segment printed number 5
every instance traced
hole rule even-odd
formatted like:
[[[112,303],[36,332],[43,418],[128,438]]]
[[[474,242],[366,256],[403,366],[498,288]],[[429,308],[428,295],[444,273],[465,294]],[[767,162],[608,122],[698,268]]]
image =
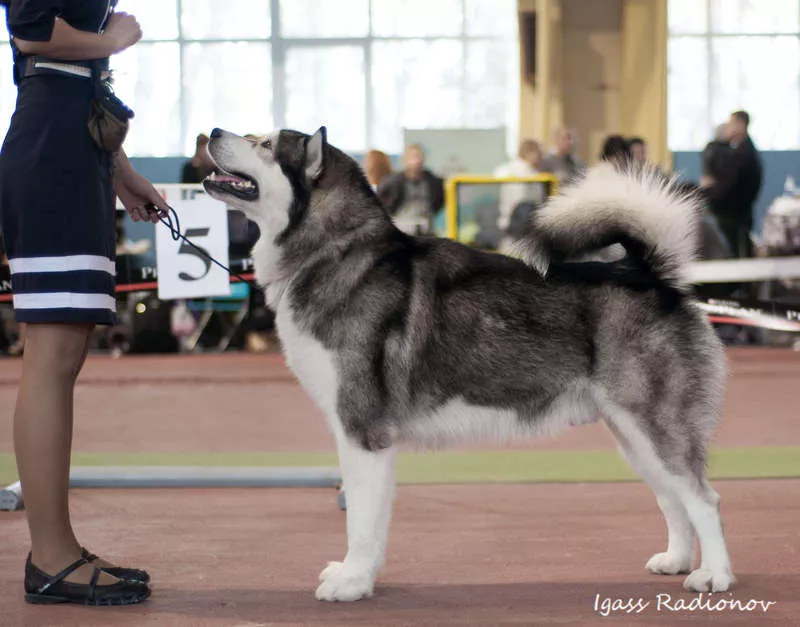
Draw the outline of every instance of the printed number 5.
[[[211,262],[208,257],[208,252],[203,248],[198,245],[196,249],[185,242],[182,242],[178,252],[179,255],[190,255],[195,257],[203,262],[205,269],[201,275],[196,277],[184,272],[180,272],[179,278],[184,281],[195,281],[203,279],[208,273],[211,266]],[[207,236],[209,232],[210,228],[196,228],[192,229],[187,229],[185,233],[185,237],[190,240]]]

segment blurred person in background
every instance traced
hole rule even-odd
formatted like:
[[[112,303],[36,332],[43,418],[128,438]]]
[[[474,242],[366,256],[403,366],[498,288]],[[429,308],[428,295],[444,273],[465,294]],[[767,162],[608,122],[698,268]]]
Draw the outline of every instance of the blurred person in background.
[[[731,153],[730,145],[727,139],[727,132],[726,123],[721,123],[715,129],[714,136],[712,140],[707,144],[702,153],[702,171],[701,186],[706,187],[710,186],[714,180],[720,179],[726,166],[725,162],[729,157]]]
[[[702,153],[702,174],[699,185],[696,189],[701,195],[703,201],[718,227],[717,217],[718,207],[711,199],[708,191],[713,182],[720,179],[726,167],[726,162],[730,157],[732,153],[727,137],[726,122],[716,126],[713,139],[706,145]],[[724,239],[729,252],[731,248]]]
[[[636,136],[627,139],[630,155],[630,160],[632,165],[637,168],[646,168],[650,172],[667,177],[670,176],[662,170],[661,167],[652,162],[650,159],[648,147],[646,142],[643,138]]]
[[[618,168],[626,166],[630,163],[632,156],[629,142],[622,136],[617,134],[613,134],[606,137],[603,144],[599,160],[611,163]]]
[[[425,168],[425,156],[422,147],[417,144],[407,146],[403,156],[403,170],[387,177],[378,188],[377,195],[400,229],[417,234],[431,231],[432,218],[444,205],[444,184],[443,180]]]
[[[544,189],[542,185],[533,183],[505,183],[500,185],[500,193],[497,224],[500,230],[505,232],[508,228],[515,209],[522,203],[537,205],[544,201]],[[498,178],[521,178],[534,176],[539,173],[543,157],[540,143],[532,139],[523,139],[520,143],[517,156],[510,161],[496,168],[493,175]]]
[[[628,145],[632,163],[638,166],[646,166],[649,162],[648,149],[645,141],[640,137],[633,137],[628,139]]]
[[[364,169],[367,179],[375,192],[380,186],[393,172],[393,167],[389,156],[384,152],[377,150],[371,150],[365,155],[364,165]]]
[[[186,162],[182,169],[181,184],[199,184],[213,172],[216,168],[206,148],[210,138],[206,135],[202,133],[197,135],[195,152],[191,159]]]
[[[731,252],[728,243],[708,205],[707,201],[699,184],[692,182],[681,182],[676,186],[679,192],[695,196],[698,200],[700,207],[697,235],[697,261],[722,260],[731,258]],[[695,286],[695,293],[698,300],[729,298],[734,292],[737,286],[733,284],[713,283],[700,283]],[[721,323],[712,323],[718,335],[726,345],[741,343],[747,334],[739,326]]]
[[[577,140],[575,131],[565,126],[556,128],[553,134],[553,146],[550,153],[542,159],[541,171],[554,174],[559,180],[560,185],[567,184],[584,173],[586,167],[575,155]]]
[[[732,113],[725,127],[725,140],[729,147],[729,151],[719,148],[716,156],[703,154],[710,160],[715,157],[714,172],[703,177],[702,184],[712,210],[722,231],[725,235],[734,256],[739,258],[750,257],[752,246],[750,236],[753,226],[753,206],[760,190],[763,176],[763,170],[760,156],[749,134],[750,115],[745,111],[740,110]]]
[[[677,192],[697,197],[701,209],[697,237],[697,259],[702,261],[727,259],[731,257],[731,251],[725,236],[720,229],[714,216],[711,212],[700,187],[696,182],[679,182],[676,187]],[[697,290],[708,290],[703,292],[706,296],[722,297],[730,294],[729,290],[717,291],[715,295],[711,293],[722,284],[707,284],[697,286]]]

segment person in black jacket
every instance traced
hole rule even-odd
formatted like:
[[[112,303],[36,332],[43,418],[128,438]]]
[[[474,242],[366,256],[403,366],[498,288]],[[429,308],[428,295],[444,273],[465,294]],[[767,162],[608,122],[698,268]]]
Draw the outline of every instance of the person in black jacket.
[[[749,115],[744,111],[737,111],[732,114],[726,126],[726,138],[729,146],[727,150],[722,146],[716,146],[713,151],[707,149],[704,154],[704,163],[710,171],[704,177],[703,182],[711,210],[727,240],[735,257],[751,257],[751,246],[750,235],[753,225],[753,206],[761,187],[763,174],[760,156],[748,133]]]
[[[404,167],[403,171],[391,175],[378,187],[377,194],[389,214],[395,218],[401,226],[416,224],[419,230],[430,231],[432,218],[441,208],[444,202],[444,181],[425,168],[423,148],[417,144],[407,146],[403,157]]]
[[[724,171],[726,162],[732,151],[727,136],[727,125],[723,123],[718,125],[715,129],[714,138],[707,144],[702,153],[702,175],[707,184],[711,184],[713,181],[721,179]]]

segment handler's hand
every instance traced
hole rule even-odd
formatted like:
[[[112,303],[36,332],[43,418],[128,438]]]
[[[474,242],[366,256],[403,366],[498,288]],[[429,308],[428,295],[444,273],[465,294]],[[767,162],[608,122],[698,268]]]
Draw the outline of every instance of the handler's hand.
[[[112,41],[116,52],[120,52],[128,48],[140,40],[142,36],[142,29],[134,16],[123,12],[111,13],[103,35]]]
[[[158,222],[161,217],[165,217],[168,212],[168,205],[148,180],[131,168],[118,170],[114,179],[114,189],[126,210],[134,221],[150,221],[154,223]],[[159,211],[153,212],[148,211],[146,206],[150,204],[155,205]]]

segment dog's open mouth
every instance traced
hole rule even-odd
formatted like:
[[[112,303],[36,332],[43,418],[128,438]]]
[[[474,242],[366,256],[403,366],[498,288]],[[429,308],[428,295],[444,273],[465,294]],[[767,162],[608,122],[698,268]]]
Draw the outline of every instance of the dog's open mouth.
[[[258,198],[259,193],[257,184],[254,180],[241,173],[235,173],[222,172],[218,173],[213,173],[203,181],[204,188],[208,191],[212,189],[224,193],[229,194],[237,198],[250,201]]]

